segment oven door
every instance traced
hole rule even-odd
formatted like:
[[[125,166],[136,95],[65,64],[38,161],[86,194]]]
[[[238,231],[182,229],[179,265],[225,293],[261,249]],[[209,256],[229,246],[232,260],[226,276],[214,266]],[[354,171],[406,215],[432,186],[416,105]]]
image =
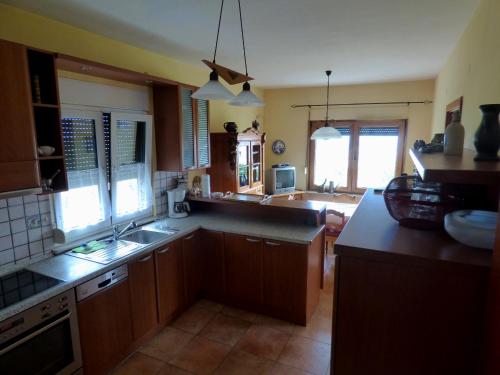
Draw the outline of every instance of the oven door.
[[[79,348],[76,316],[67,310],[61,313],[5,343],[0,348],[0,368],[3,373],[11,375],[45,375],[54,374],[63,375],[72,374],[81,367],[81,356]]]

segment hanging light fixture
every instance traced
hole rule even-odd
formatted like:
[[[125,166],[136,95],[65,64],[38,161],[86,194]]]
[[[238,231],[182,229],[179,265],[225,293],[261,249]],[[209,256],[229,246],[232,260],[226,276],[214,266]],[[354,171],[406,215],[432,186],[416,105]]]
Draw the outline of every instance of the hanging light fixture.
[[[328,121],[329,105],[330,78],[332,71],[327,69],[326,73],[328,82],[327,85],[327,96],[326,111],[325,122],[324,126],[315,130],[311,136],[310,140],[326,140],[338,138],[341,138],[341,134],[338,130],[333,127],[329,125]]]
[[[250,106],[259,107],[264,105],[261,99],[258,98],[251,90],[250,84],[247,79],[243,85],[242,91],[233,99],[229,103],[230,105],[237,106]],[[238,0],[239,11],[240,23],[241,35],[242,39],[243,53],[245,68],[245,75],[248,79],[248,72],[246,56],[246,52],[244,36],[243,28],[242,17],[241,5],[240,0]]]
[[[210,78],[207,83],[192,94],[191,97],[195,99],[212,100],[230,100],[234,98],[234,94],[221,84],[218,79],[219,75],[217,71],[216,58],[222,15],[223,10],[224,0],[222,0],[221,5],[218,26],[213,58],[211,67],[206,60],[201,60],[212,68],[212,72],[210,74]]]

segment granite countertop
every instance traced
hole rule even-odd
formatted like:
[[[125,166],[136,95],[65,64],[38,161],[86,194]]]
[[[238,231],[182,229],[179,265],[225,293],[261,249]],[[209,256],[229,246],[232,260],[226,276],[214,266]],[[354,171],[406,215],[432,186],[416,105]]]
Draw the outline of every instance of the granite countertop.
[[[0,310],[0,322],[18,313],[76,286],[123,264],[140,257],[149,252],[174,240],[182,237],[200,228],[204,229],[264,238],[272,240],[291,242],[308,245],[323,230],[323,226],[315,226],[283,223],[270,220],[255,220],[244,217],[237,217],[225,214],[213,213],[197,213],[181,219],[174,219],[168,218],[158,220],[142,227],[146,228],[161,225],[173,229],[177,229],[176,233],[160,241],[145,246],[137,252],[130,254],[105,265],[63,254],[51,257],[25,267],[29,270],[62,280],[62,283],[20,302]]]

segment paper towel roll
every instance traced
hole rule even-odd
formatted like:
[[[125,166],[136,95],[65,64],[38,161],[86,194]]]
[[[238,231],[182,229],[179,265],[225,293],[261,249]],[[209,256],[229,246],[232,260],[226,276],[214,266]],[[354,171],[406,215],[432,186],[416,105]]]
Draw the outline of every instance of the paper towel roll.
[[[202,197],[210,198],[211,194],[210,183],[210,175],[206,174],[202,174],[204,175],[201,175],[201,183]]]

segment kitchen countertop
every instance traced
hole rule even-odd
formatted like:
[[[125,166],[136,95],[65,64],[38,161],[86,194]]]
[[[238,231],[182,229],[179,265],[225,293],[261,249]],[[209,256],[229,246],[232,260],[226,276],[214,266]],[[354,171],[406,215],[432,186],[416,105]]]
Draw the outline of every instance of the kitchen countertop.
[[[149,252],[174,240],[182,237],[198,229],[204,229],[265,238],[271,240],[293,242],[308,245],[323,230],[323,226],[315,226],[283,223],[270,220],[255,220],[245,217],[237,217],[224,214],[212,213],[197,213],[181,219],[161,219],[142,227],[146,229],[159,224],[179,231],[163,240],[147,245],[138,251],[105,265],[63,254],[51,257],[25,267],[32,271],[63,280],[64,282],[20,302],[0,310],[0,322],[14,315],[95,277],[132,260],[140,257]]]

